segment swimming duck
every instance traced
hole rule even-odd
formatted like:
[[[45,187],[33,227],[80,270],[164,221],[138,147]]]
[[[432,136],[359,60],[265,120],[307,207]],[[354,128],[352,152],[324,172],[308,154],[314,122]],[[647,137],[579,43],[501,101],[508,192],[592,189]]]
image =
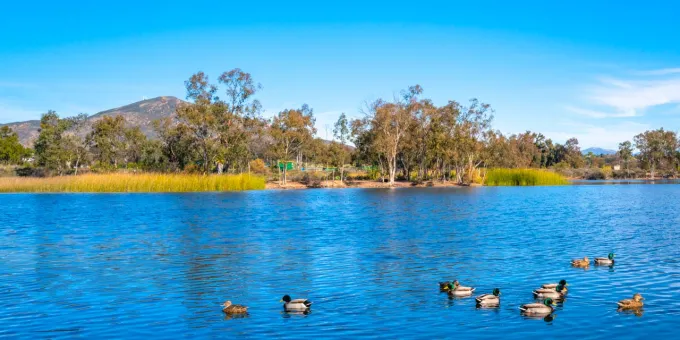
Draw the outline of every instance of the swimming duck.
[[[589,267],[590,263],[588,257],[584,257],[583,259],[575,259],[571,261],[571,265],[575,267],[586,268],[584,267]]]
[[[222,311],[227,314],[243,314],[247,313],[248,306],[234,304],[233,305],[231,301],[227,301],[221,306],[223,307]]]
[[[306,299],[291,299],[290,295],[285,295],[280,302],[284,302],[284,310],[288,312],[304,312],[310,309],[312,302]]]
[[[552,298],[547,298],[541,303],[533,303],[525,304],[520,306],[520,311],[525,314],[534,315],[543,315],[552,314],[554,310],[554,306],[555,304]]]
[[[475,299],[478,306],[484,307],[499,306],[500,304],[500,290],[496,287],[491,294],[484,294],[476,297]]]
[[[555,289],[549,288],[540,288],[533,291],[534,298],[540,299],[541,298],[550,298],[558,300],[563,300],[566,294],[566,290],[565,286],[561,284],[554,288]]]
[[[609,253],[607,258],[596,258],[594,259],[594,263],[597,265],[613,265],[615,261],[614,260],[615,253]]]
[[[440,291],[444,292],[449,291],[449,285],[454,281],[445,281],[443,282],[439,282]]]
[[[643,305],[642,299],[643,300],[645,299],[639,293],[635,293],[632,299],[626,299],[622,300],[617,303],[620,309],[632,309],[641,308]]]
[[[543,284],[541,287],[541,288],[554,289],[559,285],[565,286],[564,287],[565,292],[567,289],[566,287],[568,286],[567,281],[563,279],[564,280],[560,280],[559,283],[551,283]]]
[[[463,297],[472,295],[472,294],[475,290],[476,289],[472,287],[468,287],[460,286],[458,280],[454,280],[453,283],[450,283],[448,292],[449,296],[458,297]]]

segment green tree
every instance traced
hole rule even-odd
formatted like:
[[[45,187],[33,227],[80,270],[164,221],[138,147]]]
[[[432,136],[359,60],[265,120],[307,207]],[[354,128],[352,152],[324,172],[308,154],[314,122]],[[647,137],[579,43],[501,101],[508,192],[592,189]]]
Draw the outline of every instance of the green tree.
[[[126,121],[124,117],[119,115],[114,117],[110,116],[105,116],[93,123],[92,130],[88,136],[88,144],[93,155],[94,160],[98,162],[103,166],[112,166],[117,169],[119,163],[127,163],[126,158],[127,150]]]
[[[285,164],[286,162],[300,154],[302,148],[313,140],[313,136],[316,132],[314,125],[315,121],[312,111],[305,105],[299,109],[293,109],[281,111],[278,115],[273,118],[270,128],[270,133],[274,141],[273,150],[279,161],[284,161],[282,182],[285,186],[287,179],[287,170]]]
[[[344,112],[340,116],[337,121],[334,125],[333,133],[335,138],[339,141],[341,147],[335,148],[336,152],[335,152],[340,168],[340,177],[341,181],[344,181],[344,169],[349,153],[346,148],[346,143],[348,142],[350,134],[350,130],[349,123]]]
[[[675,156],[678,149],[678,141],[676,133],[671,131],[666,131],[662,128],[655,130],[650,130],[643,133],[639,134],[634,137],[635,146],[639,150],[641,159],[647,166],[650,170],[650,174],[651,178],[655,178],[655,174],[656,170],[665,168],[675,170],[676,160]]]
[[[627,176],[628,178],[629,176],[629,163],[630,161],[633,157],[633,146],[631,142],[629,141],[625,141],[619,144],[619,149],[617,153],[617,154],[620,159],[625,165]]]
[[[82,136],[85,132],[84,132],[87,127],[87,122],[88,116],[82,113],[77,116],[66,118],[70,123],[69,132],[65,134],[62,140],[62,145],[66,159],[67,167],[71,168],[72,167],[76,176],[79,168],[82,164],[88,161],[89,157],[89,153],[86,141]]]
[[[583,167],[584,163],[583,156],[580,149],[578,139],[576,138],[571,138],[566,141],[565,145],[564,156],[564,160],[573,168],[579,168]]]
[[[481,103],[476,99],[472,99],[469,106],[460,108],[455,131],[454,143],[454,163],[456,167],[456,174],[460,183],[472,183],[473,179],[474,173],[478,166],[483,163],[484,147],[485,149],[484,137],[490,129],[493,118],[493,111],[489,104]]]
[[[369,106],[368,115],[369,119],[370,129],[374,130],[375,138],[373,142],[378,152],[385,156],[388,176],[390,186],[394,185],[397,167],[397,157],[400,150],[401,144],[407,133],[412,122],[413,113],[417,108],[419,104],[416,97],[422,93],[422,88],[418,85],[410,87],[401,93],[401,99],[393,102],[387,102],[379,99]]]
[[[50,171],[55,171],[60,175],[64,173],[69,168],[69,164],[71,157],[66,146],[66,133],[74,124],[73,120],[65,119],[61,119],[55,111],[51,110],[42,115],[40,125],[39,134],[34,144],[36,164]]]
[[[23,157],[27,155],[28,150],[23,147],[19,141],[18,135],[10,128],[7,126],[0,126],[0,163],[13,164],[19,164],[22,160]]]
[[[187,125],[174,123],[170,118],[165,118],[154,122],[154,129],[159,139],[159,146],[162,157],[156,157],[156,159],[168,162],[166,170],[184,170],[185,166],[192,163],[194,159],[199,157],[196,152],[196,141],[191,130]]]

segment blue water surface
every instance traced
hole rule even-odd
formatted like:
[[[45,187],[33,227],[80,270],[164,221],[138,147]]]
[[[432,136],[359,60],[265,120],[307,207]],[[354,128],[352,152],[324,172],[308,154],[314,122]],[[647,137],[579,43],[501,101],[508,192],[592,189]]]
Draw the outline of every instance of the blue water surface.
[[[185,194],[0,194],[0,337],[27,338],[176,338],[180,337],[317,338],[438,338],[469,337],[516,339],[537,336],[552,338],[640,338],[652,335],[674,337],[680,316],[680,186],[671,184],[540,187],[305,190]],[[569,281],[570,295],[556,310],[554,320],[528,319],[519,314],[518,305],[533,301],[532,290],[544,282]],[[476,287],[480,295],[498,287],[503,292],[500,309],[476,309],[474,299],[451,299],[439,292],[437,282],[445,279]],[[285,315],[279,301],[284,294],[314,301],[309,315]],[[571,268],[570,258],[605,256],[611,251],[617,253],[615,267]],[[646,298],[644,309],[638,314],[617,311],[616,302],[638,292]],[[226,300],[250,306],[249,317],[229,319],[221,311],[220,304]]]

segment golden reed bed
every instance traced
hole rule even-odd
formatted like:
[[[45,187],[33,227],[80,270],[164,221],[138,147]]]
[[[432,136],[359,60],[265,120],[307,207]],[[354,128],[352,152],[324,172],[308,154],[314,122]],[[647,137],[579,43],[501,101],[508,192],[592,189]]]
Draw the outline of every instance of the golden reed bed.
[[[512,169],[498,168],[487,170],[486,175],[485,185],[492,186],[534,186],[557,185],[565,185],[570,183],[564,176],[547,170],[537,169]]]
[[[265,179],[261,176],[245,174],[231,175],[200,175],[178,174],[127,174],[117,173],[115,174],[89,174],[74,176],[64,176],[41,178],[11,177],[0,177],[0,192],[34,192],[38,193],[57,192],[83,192],[98,193],[131,192],[204,192],[227,191],[259,190],[265,188]]]

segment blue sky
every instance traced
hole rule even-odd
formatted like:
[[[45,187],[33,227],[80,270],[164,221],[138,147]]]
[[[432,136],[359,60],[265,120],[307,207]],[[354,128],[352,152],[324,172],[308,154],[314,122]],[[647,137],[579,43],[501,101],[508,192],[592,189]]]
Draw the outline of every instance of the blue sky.
[[[116,1],[105,5],[93,1],[35,2],[4,3],[0,18],[0,122],[35,119],[50,108],[64,115],[96,112],[164,94],[184,98],[183,81],[196,71],[205,71],[215,79],[221,72],[237,67],[251,73],[264,87],[258,96],[268,115],[308,102],[316,111],[319,136],[324,137],[341,111],[357,117],[364,102],[381,97],[390,98],[408,85],[422,84],[426,95],[440,105],[451,99],[464,102],[475,96],[496,110],[494,127],[505,133],[538,131],[560,143],[574,135],[584,147],[594,146],[615,148],[617,144],[647,129],[662,127],[676,131],[680,126],[680,45],[678,41],[680,5],[673,2],[573,1],[567,5],[540,1],[509,2],[505,1],[391,2],[297,2],[293,4],[278,2],[166,2]]]

